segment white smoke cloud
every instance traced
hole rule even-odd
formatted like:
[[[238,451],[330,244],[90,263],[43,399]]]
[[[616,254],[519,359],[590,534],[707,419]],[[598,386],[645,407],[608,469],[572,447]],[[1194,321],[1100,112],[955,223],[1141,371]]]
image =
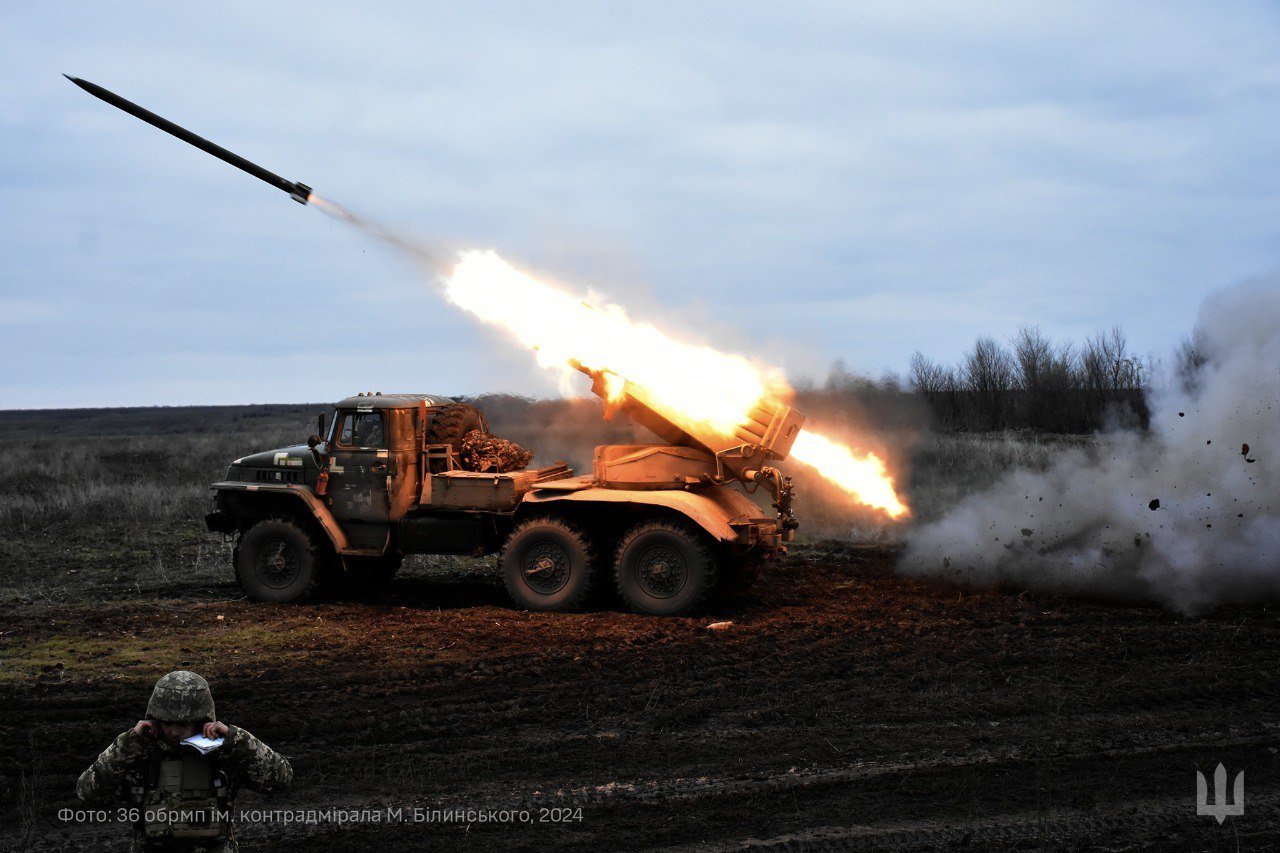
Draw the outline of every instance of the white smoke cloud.
[[[980,585],[1003,582],[1031,589],[1154,601],[1183,612],[1195,613],[1218,604],[1280,600],[1280,278],[1232,286],[1206,299],[1197,320],[1198,350],[1207,358],[1190,390],[1178,384],[1150,396],[1151,422],[1149,434],[1130,431],[1104,433],[1092,449],[1067,453],[1046,471],[1016,471],[984,492],[966,497],[944,516],[912,531],[899,569],[905,574],[940,577]]]

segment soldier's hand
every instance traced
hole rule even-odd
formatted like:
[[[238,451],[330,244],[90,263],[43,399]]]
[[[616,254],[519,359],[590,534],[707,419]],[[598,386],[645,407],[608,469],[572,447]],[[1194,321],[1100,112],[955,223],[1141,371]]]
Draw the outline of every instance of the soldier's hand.
[[[228,727],[223,722],[215,722],[206,723],[203,728],[203,736],[211,740],[215,740],[228,734]]]
[[[143,719],[138,721],[131,731],[136,735],[146,737],[153,737],[158,734],[158,730],[154,722],[150,720]]]

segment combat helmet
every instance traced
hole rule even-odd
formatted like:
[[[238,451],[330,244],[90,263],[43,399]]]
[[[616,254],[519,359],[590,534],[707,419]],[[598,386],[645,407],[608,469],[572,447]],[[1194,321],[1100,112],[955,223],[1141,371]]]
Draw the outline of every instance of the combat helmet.
[[[207,680],[193,672],[180,670],[166,674],[157,681],[147,706],[147,716],[153,719],[171,721],[215,721],[215,705]]]

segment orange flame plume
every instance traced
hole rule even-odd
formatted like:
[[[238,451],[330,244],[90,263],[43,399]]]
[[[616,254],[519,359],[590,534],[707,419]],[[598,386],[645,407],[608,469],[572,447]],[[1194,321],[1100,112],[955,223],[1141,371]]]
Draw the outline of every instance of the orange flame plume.
[[[779,373],[761,368],[744,358],[701,345],[682,342],[648,324],[632,321],[619,306],[595,307],[512,266],[492,251],[465,251],[452,273],[443,277],[447,299],[486,323],[504,328],[535,353],[540,366],[568,371],[576,364],[605,374],[608,394],[620,394],[624,379],[645,388],[657,404],[730,435],[760,400],[788,396],[790,391]],[[849,493],[857,501],[885,512],[891,518],[903,517],[909,511],[898,496],[883,461],[872,453],[861,453],[807,429],[797,438],[790,455]]]

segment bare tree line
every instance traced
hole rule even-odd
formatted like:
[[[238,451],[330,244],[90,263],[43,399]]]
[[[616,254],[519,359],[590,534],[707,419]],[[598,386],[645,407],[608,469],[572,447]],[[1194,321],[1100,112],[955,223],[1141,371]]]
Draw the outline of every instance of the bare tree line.
[[[926,400],[939,429],[974,431],[1020,428],[1063,433],[1088,433],[1116,420],[1145,427],[1149,417],[1143,394],[1152,374],[1150,359],[1144,361],[1128,348],[1126,337],[1118,326],[1090,338],[1078,347],[1070,343],[1055,345],[1036,326],[1023,326],[1007,346],[992,337],[979,338],[956,366],[933,361],[917,350],[910,359],[910,381],[913,389]]]

